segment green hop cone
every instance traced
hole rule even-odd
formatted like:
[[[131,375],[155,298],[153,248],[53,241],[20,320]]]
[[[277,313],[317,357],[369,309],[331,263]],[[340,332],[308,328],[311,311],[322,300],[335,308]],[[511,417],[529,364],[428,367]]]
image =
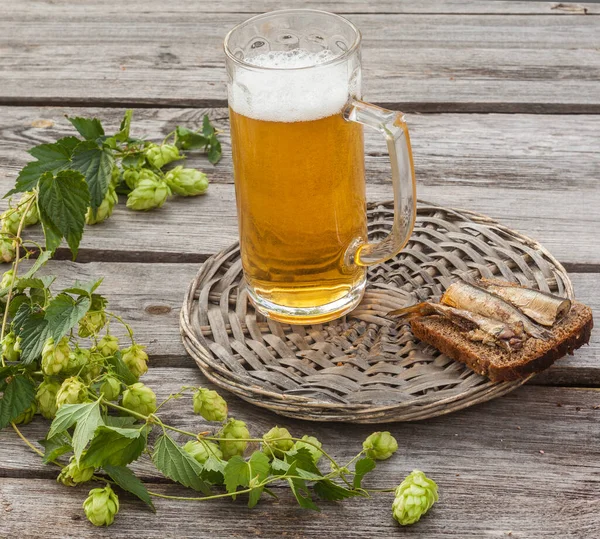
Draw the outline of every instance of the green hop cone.
[[[19,341],[15,335],[11,330],[5,337],[2,342],[2,356],[8,361],[14,362],[18,360],[20,356]]]
[[[114,187],[110,185],[105,196],[100,205],[95,211],[90,207],[87,211],[85,218],[87,224],[92,225],[102,222],[111,216],[115,205],[118,204],[118,196]]]
[[[0,281],[0,288],[8,288],[12,282],[14,273],[12,269],[5,272],[4,272]]]
[[[284,457],[284,452],[291,450],[294,444],[289,431],[285,428],[276,427],[271,428],[266,434],[263,435],[263,440],[262,451],[270,458],[274,456],[280,459]]]
[[[87,387],[78,377],[71,377],[64,380],[57,393],[56,400],[57,409],[59,408],[64,404],[77,404],[85,402],[87,399]]]
[[[90,311],[80,320],[78,333],[80,337],[86,338],[96,334],[105,326],[107,321],[105,312],[102,309],[97,311]]]
[[[119,501],[118,497],[108,484],[105,488],[98,488],[90,490],[88,497],[83,503],[83,508],[87,518],[94,526],[108,526],[112,524],[115,516],[119,510]]]
[[[111,180],[110,185],[114,190],[119,185],[121,178],[121,172],[118,166],[114,166],[111,172]]]
[[[30,226],[34,225],[39,222],[39,214],[37,205],[34,201],[31,205],[25,214],[24,222],[24,226]],[[32,192],[25,192],[22,196],[19,202],[20,207],[24,210],[28,203],[31,198],[37,196]]]
[[[98,352],[94,351],[95,352],[90,353],[88,361],[85,367],[82,371],[82,378],[88,383],[90,383],[100,376],[104,368],[105,364],[106,358]]]
[[[105,399],[111,401],[117,400],[121,393],[121,382],[116,378],[112,376],[106,376],[106,377],[100,387],[100,393],[103,394]]]
[[[105,335],[98,343],[96,347],[97,350],[102,356],[107,358],[115,355],[119,348],[119,342],[118,338],[110,335]]]
[[[34,416],[37,411],[37,406],[34,401],[28,408],[15,418],[11,421],[15,424],[20,424],[25,425],[29,423],[33,420]]]
[[[197,196],[205,193],[208,188],[208,181],[206,175],[199,170],[177,166],[168,172],[165,177],[165,180],[171,189],[173,193],[182,196]]]
[[[214,456],[219,459],[223,458],[222,452],[218,445],[212,442],[206,441],[202,442],[195,440],[189,440],[183,447],[183,449],[201,464],[204,464],[210,456]]]
[[[316,438],[312,436],[304,435],[300,441],[296,441],[292,449],[293,450],[304,449],[308,450],[311,454],[316,466],[324,453],[318,448],[322,448],[322,443]]]
[[[65,369],[67,373],[72,374],[78,374],[85,366],[89,362],[91,354],[89,350],[76,347],[69,355],[68,363]]]
[[[52,338],[48,338],[45,343],[42,352],[42,369],[45,374],[50,375],[58,374],[62,370],[67,368],[69,361],[69,357],[71,350],[68,339],[65,336],[57,345]]]
[[[389,458],[397,451],[398,447],[397,441],[395,439],[387,430],[383,432],[376,432],[370,435],[363,443],[363,448],[366,452],[366,456],[375,460],[384,460]]]
[[[158,145],[151,142],[145,150],[145,156],[148,162],[153,166],[160,169],[165,165],[176,160],[183,159],[183,156],[180,155],[179,150],[174,144],[166,144]]]
[[[94,467],[85,467],[78,465],[75,458],[71,457],[69,464],[62,469],[57,479],[57,481],[64,485],[73,487],[80,483],[88,482],[93,476],[95,469]]]
[[[156,182],[160,180],[159,176],[149,169],[147,168],[126,168],[123,173],[123,178],[128,187],[132,190],[136,188],[141,181],[145,179],[152,180]]]
[[[15,259],[16,253],[15,242],[11,239],[4,237],[0,237],[0,261],[6,263],[10,263]]]
[[[224,426],[219,433],[219,437],[222,438],[219,443],[224,459],[228,460],[234,455],[242,456],[247,446],[248,442],[242,440],[250,437],[250,434],[246,426],[246,423],[240,420],[230,419]]]
[[[204,388],[200,388],[194,393],[193,400],[193,408],[195,413],[200,415],[209,421],[225,421],[227,417],[228,409],[226,401],[215,391]]]
[[[131,373],[138,378],[147,372],[148,368],[147,364],[148,360],[148,356],[144,349],[144,347],[140,345],[135,344],[122,351],[122,359],[125,364]]]
[[[156,396],[152,389],[146,386],[142,383],[138,382],[130,386],[124,391],[122,399],[122,406],[134,412],[147,416],[155,412],[157,408],[157,403]]]
[[[38,410],[45,419],[52,419],[55,417],[57,410],[57,394],[61,386],[61,384],[50,379],[46,378],[38,387],[36,394],[36,401],[38,408]]]
[[[2,220],[2,225],[0,230],[5,233],[16,236],[18,232],[19,225],[22,215],[21,211],[15,208],[10,208],[0,215],[0,219]]]
[[[157,181],[146,179],[140,181],[135,189],[128,194],[127,207],[133,210],[140,211],[145,211],[161,207],[167,199],[170,193],[168,185],[163,180]]]
[[[434,481],[426,477],[424,473],[414,469],[397,488],[395,492],[395,498],[392,505],[392,512],[394,519],[398,521],[401,525],[408,525],[416,523],[438,500],[438,486]]]

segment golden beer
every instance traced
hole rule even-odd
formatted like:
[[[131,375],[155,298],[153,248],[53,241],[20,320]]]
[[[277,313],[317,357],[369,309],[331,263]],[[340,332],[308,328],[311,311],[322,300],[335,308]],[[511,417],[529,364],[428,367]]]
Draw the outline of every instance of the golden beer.
[[[349,250],[357,239],[365,240],[367,235],[362,125],[345,121],[340,113],[316,120],[287,122],[265,121],[247,117],[230,109],[234,169],[243,267],[247,283],[255,293],[274,304],[302,308],[333,303],[362,285],[365,278],[365,269],[353,264]]]

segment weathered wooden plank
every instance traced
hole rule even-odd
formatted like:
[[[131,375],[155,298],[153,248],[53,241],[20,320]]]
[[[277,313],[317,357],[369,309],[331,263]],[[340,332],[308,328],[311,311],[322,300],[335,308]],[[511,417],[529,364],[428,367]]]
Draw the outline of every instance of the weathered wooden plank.
[[[193,360],[185,353],[179,333],[179,312],[186,290],[200,267],[196,264],[178,264],[100,263],[79,264],[62,261],[52,261],[44,271],[58,277],[56,289],[69,285],[75,280],[89,280],[103,276],[105,281],[99,291],[109,298],[109,308],[130,323],[139,342],[147,346],[151,359],[151,366],[162,367],[188,367],[194,365]],[[597,333],[593,333],[590,345],[563,359],[538,378],[533,379],[533,383],[560,385],[600,386],[600,340]],[[574,273],[572,277],[578,298],[591,306],[597,319],[600,318],[600,291],[597,286],[599,273],[580,274]],[[110,329],[123,340],[126,334],[116,323]]]
[[[599,5],[589,2],[577,3],[565,3],[534,1],[499,1],[490,0],[474,2],[467,0],[404,0],[400,2],[392,0],[380,0],[373,2],[358,0],[330,1],[304,0],[302,7],[348,14],[366,13],[401,14],[427,13],[438,14],[495,14],[562,15],[595,14],[600,13]],[[186,0],[175,0],[166,5],[156,0],[130,0],[125,8],[122,4],[108,2],[102,8],[93,0],[82,0],[75,2],[71,0],[53,0],[51,5],[42,0],[30,0],[19,8],[21,13],[38,14],[59,8],[68,9],[71,14],[94,14],[99,12],[106,13],[121,14],[126,10],[132,12],[149,10],[172,13],[189,14],[190,6]],[[290,1],[282,2],[278,0],[229,0],[225,2],[217,0],[207,0],[194,7],[195,12],[206,13],[261,13],[274,10],[298,7],[298,2]]]
[[[410,110],[433,111],[506,111],[599,112],[600,98],[596,89],[600,70],[598,19],[594,16],[548,17],[520,15],[357,14],[349,16],[363,31],[366,98],[379,103],[401,103]],[[171,106],[192,106],[225,104],[225,74],[222,41],[227,31],[246,18],[248,14],[156,9],[123,10],[118,13],[76,11],[51,4],[42,10],[25,12],[7,9],[0,21],[0,68],[3,74],[0,95],[1,103],[54,103],[159,104]]]
[[[385,426],[401,443],[396,457],[379,464],[368,485],[391,489],[412,469],[421,468],[439,483],[441,500],[430,515],[404,533],[435,538],[460,537],[511,537],[536,538],[593,537],[600,524],[599,437],[597,426],[600,415],[598,390],[524,387],[503,398],[444,417],[413,424],[392,424]],[[263,500],[254,511],[246,509],[243,498],[234,504],[223,500],[201,505],[157,500],[158,513],[155,517],[129,497],[122,495],[122,510],[114,524],[106,533],[91,528],[82,516],[80,505],[88,489],[63,487],[52,480],[56,472],[40,466],[38,457],[28,453],[10,429],[0,432],[3,454],[0,484],[0,528],[7,536],[36,537],[94,536],[129,537],[132,529],[144,529],[144,537],[247,537],[251,534],[266,537],[385,537],[400,534],[390,515],[391,494],[336,504],[325,504],[321,515],[298,510],[287,493],[279,489],[280,501]],[[322,440],[332,453],[343,461],[360,448],[360,443],[373,429],[368,426],[323,424],[289,421],[230,398],[232,413],[248,422],[252,432],[259,435],[276,423],[290,428],[293,433],[310,432]],[[191,415],[191,402],[187,396],[164,411],[165,420],[191,430],[206,428],[204,422]],[[173,381],[164,376],[151,381],[163,397],[182,383],[201,383],[200,377],[191,370],[183,380]],[[151,490],[170,495],[184,495],[184,489],[152,482]],[[41,435],[40,419],[22,429],[31,438]],[[156,481],[147,467],[146,480]]]
[[[566,264],[600,264],[595,231],[600,224],[600,192],[597,188],[600,166],[594,150],[600,141],[599,117],[586,115],[560,116],[520,115],[410,114],[408,118],[411,129],[420,197],[438,203],[483,212],[539,240]],[[231,185],[232,176],[226,109],[138,109],[134,118],[134,132],[159,140],[179,124],[198,125],[204,112],[209,112],[218,127],[223,130],[224,159],[214,168],[203,157],[190,159],[187,164],[207,170],[213,183],[206,197],[170,202],[157,212],[134,213],[118,205],[114,217],[105,224],[88,228],[82,246],[80,260],[176,260],[199,260],[227,246],[237,238],[234,193]],[[26,151],[30,146],[73,133],[63,114],[98,115],[112,129],[118,125],[122,111],[111,109],[85,109],[0,107],[0,190],[5,191],[12,185],[19,170],[30,158]],[[380,200],[390,198],[388,163],[381,140],[371,134],[367,138],[366,155],[371,198]]]

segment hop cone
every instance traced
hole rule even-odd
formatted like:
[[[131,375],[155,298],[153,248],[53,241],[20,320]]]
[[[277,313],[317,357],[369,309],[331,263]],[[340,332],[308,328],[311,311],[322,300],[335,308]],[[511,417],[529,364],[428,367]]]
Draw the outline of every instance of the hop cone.
[[[10,234],[16,236],[18,231],[19,225],[22,215],[20,211],[16,209],[12,208],[3,213],[0,217],[2,221],[1,231],[5,233]]]
[[[99,353],[104,357],[111,357],[115,355],[119,348],[119,343],[118,338],[110,335],[105,335],[98,343],[96,348]]]
[[[242,456],[247,446],[247,441],[240,441],[239,439],[249,438],[250,434],[244,422],[240,420],[230,419],[222,429],[219,434],[220,438],[225,438],[218,441],[223,454],[223,458],[227,460],[233,456],[237,455]]]
[[[183,158],[180,154],[177,146],[170,144],[157,145],[152,143],[147,148],[145,151],[145,156],[148,162],[153,166],[160,169],[165,165],[173,161],[178,160]]]
[[[294,443],[289,432],[286,428],[281,428],[276,426],[263,435],[263,453],[270,457],[274,456],[280,459],[284,457],[284,452],[288,451],[293,448]]]
[[[165,180],[174,193],[181,196],[194,196],[204,194],[208,188],[208,181],[206,175],[199,170],[177,166],[166,174]]]
[[[15,424],[21,424],[26,425],[32,421],[37,410],[37,406],[34,401],[30,406],[12,421]]]
[[[110,401],[117,400],[121,392],[121,382],[116,378],[112,376],[107,376],[104,380],[100,387],[100,393],[104,395],[104,398]]]
[[[301,437],[303,441],[296,441],[292,449],[294,450],[303,449],[308,450],[311,454],[315,465],[318,463],[323,454],[318,448],[322,447],[322,443],[316,438],[312,436],[305,435]]]
[[[114,166],[111,172],[111,181],[110,186],[114,189],[119,185],[121,177],[121,173],[119,168],[118,166]]]
[[[426,477],[424,473],[414,469],[396,489],[395,496],[392,506],[393,517],[402,525],[415,524],[438,500],[438,488],[436,483],[432,480]]]
[[[128,194],[127,207],[133,210],[142,211],[146,211],[155,208],[161,207],[167,199],[169,195],[169,188],[166,182],[146,179],[140,181],[135,189]]]
[[[89,350],[76,347],[74,351],[69,354],[69,359],[65,371],[70,374],[78,374],[83,367],[89,362],[90,356],[91,354]]]
[[[148,368],[147,364],[148,360],[148,356],[141,345],[133,345],[123,350],[122,359],[132,374],[138,378],[147,372]]]
[[[152,389],[139,382],[130,386],[124,391],[122,401],[122,406],[134,412],[147,416],[155,412],[157,407],[156,396]]]
[[[111,216],[115,205],[118,203],[118,195],[117,195],[114,187],[110,185],[104,198],[99,207],[95,211],[90,207],[87,212],[85,218],[87,224],[92,225],[102,222]]]
[[[226,420],[228,411],[227,402],[215,391],[200,387],[193,397],[193,408],[195,413],[200,415],[209,421],[222,421]]]
[[[95,351],[90,354],[86,365],[82,372],[82,376],[84,380],[88,383],[90,383],[94,380],[100,376],[105,365],[106,358],[96,351]]]
[[[9,332],[5,337],[2,343],[2,354],[5,359],[12,362],[19,360],[20,354],[19,344],[18,340],[13,332]]]
[[[52,338],[48,338],[42,350],[42,369],[45,374],[50,375],[58,374],[62,370],[67,368],[69,361],[69,356],[71,352],[68,339],[65,336],[57,345]]]
[[[389,458],[397,451],[398,447],[397,441],[389,432],[386,431],[382,432],[376,432],[370,435],[363,443],[363,449],[365,450],[367,457],[377,460],[384,460]]]
[[[98,488],[90,490],[88,498],[83,502],[83,508],[87,518],[94,526],[108,526],[112,524],[115,516],[119,510],[119,502],[118,497],[108,484],[105,488]]]
[[[34,202],[29,208],[25,215],[24,222],[24,226],[31,226],[36,224],[39,220],[39,214],[37,204]],[[31,192],[25,192],[22,196],[19,202],[20,207],[24,209],[31,198],[35,197],[35,193]]]
[[[67,486],[73,487],[80,483],[87,482],[92,478],[95,468],[93,467],[83,467],[78,465],[74,457],[72,457],[68,465],[63,468],[57,479],[57,481]]]
[[[3,236],[0,240],[0,260],[5,263],[9,263],[13,261],[16,255],[16,251],[14,241]]]
[[[79,331],[78,329],[79,336],[86,338],[97,334],[106,324],[107,319],[103,310],[99,310],[97,311],[90,311],[79,321]]]
[[[56,400],[57,409],[59,408],[64,404],[74,404],[83,403],[87,397],[87,389],[84,383],[76,377],[70,377],[63,382],[57,393]]]
[[[210,456],[214,456],[219,459],[224,458],[221,449],[214,443],[207,441],[203,442],[191,440],[184,445],[183,449],[201,464],[204,464]]]
[[[36,400],[39,411],[44,418],[48,419],[52,419],[55,417],[57,410],[57,394],[61,386],[61,384],[50,379],[46,378],[38,387],[36,394]]]
[[[154,172],[149,169],[145,168],[127,168],[123,173],[123,178],[128,187],[132,190],[136,188],[141,180],[148,179],[157,182],[161,179]]]

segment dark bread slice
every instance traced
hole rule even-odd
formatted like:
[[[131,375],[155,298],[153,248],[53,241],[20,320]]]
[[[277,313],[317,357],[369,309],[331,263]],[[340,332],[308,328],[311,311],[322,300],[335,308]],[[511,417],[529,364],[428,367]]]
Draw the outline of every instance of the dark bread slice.
[[[433,315],[414,319],[410,322],[413,333],[417,338],[433,346],[448,356],[467,365],[476,372],[489,378],[493,381],[504,381],[515,380],[546,369],[558,359],[568,354],[572,354],[574,350],[589,342],[593,322],[591,309],[582,303],[574,302],[569,314],[551,328],[553,338],[547,341],[531,338],[526,340],[521,350],[510,353],[500,348],[469,340],[454,324],[438,315]]]

